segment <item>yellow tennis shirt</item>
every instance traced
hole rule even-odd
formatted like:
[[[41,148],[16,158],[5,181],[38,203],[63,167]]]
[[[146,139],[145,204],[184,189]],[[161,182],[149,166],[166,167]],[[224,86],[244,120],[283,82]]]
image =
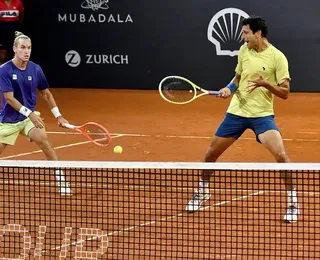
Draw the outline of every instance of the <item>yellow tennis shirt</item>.
[[[241,76],[238,89],[234,94],[227,110],[228,113],[234,114],[240,116],[253,118],[266,116],[274,114],[273,104],[274,100],[274,95],[270,91],[263,87],[258,87],[253,92],[248,93],[249,87],[248,89],[249,84],[248,80],[257,78],[259,72],[271,85],[277,85],[283,83],[285,79],[290,79],[288,68],[288,62],[284,54],[279,50],[270,44],[263,52],[257,52],[253,49],[248,49],[245,43],[240,49],[238,57],[238,63],[235,72]]]

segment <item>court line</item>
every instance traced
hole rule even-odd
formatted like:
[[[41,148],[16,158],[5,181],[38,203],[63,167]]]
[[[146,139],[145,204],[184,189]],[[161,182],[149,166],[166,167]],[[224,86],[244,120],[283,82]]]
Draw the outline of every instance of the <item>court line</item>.
[[[191,139],[210,139],[214,136],[196,136],[190,135],[192,136],[182,135],[154,135],[146,134],[126,133],[110,133],[111,135],[115,135],[121,137],[159,137],[172,138]],[[289,141],[308,142],[320,142],[320,138],[283,138],[284,141]],[[80,133],[60,132],[46,132],[49,134],[78,134]],[[245,137],[241,137],[238,139],[243,140],[256,140],[256,138]]]
[[[234,198],[230,200],[224,201],[211,205],[205,206],[206,207],[202,207],[198,210],[205,210],[213,206],[216,207],[214,206],[219,206],[229,203],[233,201],[241,200],[254,196],[259,195],[265,193],[265,191],[256,191],[258,192],[254,192],[248,195],[243,196]]]
[[[126,137],[154,137],[158,138],[160,137],[171,138],[192,139],[210,139],[213,137],[211,136],[193,136],[165,135],[153,135],[145,134],[123,133],[111,133],[111,138]],[[35,150],[37,151],[33,151],[14,155],[3,157],[0,158],[0,160],[11,159],[11,158],[20,157],[33,154],[40,153],[43,151],[41,150]],[[287,141],[309,142],[320,142],[320,139],[309,138],[299,138],[295,139],[291,138],[285,138],[282,140]],[[59,149],[71,147],[80,145],[90,143],[90,141],[85,141],[83,142],[73,143],[71,144],[59,146],[55,147],[55,149]],[[78,134],[78,135],[81,133],[63,132],[46,132],[49,134],[54,134],[71,135]],[[257,140],[254,138],[247,138],[242,137],[238,139],[242,140]]]
[[[149,226],[165,221],[165,222],[169,220],[175,219],[179,217],[186,216],[184,215],[196,214],[196,212],[192,213],[179,213],[179,214],[161,218],[161,219],[146,222],[132,226],[115,231],[110,232],[105,235],[110,236],[114,236],[114,235],[123,233],[131,230],[141,228],[139,227]],[[230,203],[233,201],[236,201],[246,199],[250,197],[262,194],[265,191],[257,191],[259,192],[254,192],[248,195],[241,196],[234,198],[230,200],[223,201],[210,205],[203,207],[200,208],[199,211],[203,211],[207,209],[216,207]],[[80,243],[82,243],[88,241],[93,241],[99,239],[99,238],[105,236],[103,235],[101,236],[94,236],[89,238],[85,240],[79,240],[69,244],[68,245],[60,246],[50,249],[50,251],[54,251],[71,246],[74,246]],[[42,252],[46,252],[48,251],[44,251]]]
[[[36,151],[27,152],[14,155],[7,156],[5,157],[1,157],[0,160],[3,160],[18,157],[34,154],[38,153],[42,153],[44,151],[40,150],[34,150]],[[55,147],[55,151],[56,150],[64,148],[76,146],[84,144],[91,143],[91,141],[85,141],[81,142],[73,143],[69,144]],[[120,135],[115,135],[110,138],[117,138],[122,136]]]
[[[180,135],[155,135],[141,134],[137,134],[131,133],[133,134],[127,133],[128,134],[122,133],[123,134],[117,133],[112,133],[115,135],[119,135],[133,137],[159,137],[172,138],[191,139],[210,139],[214,137],[212,136],[196,136],[190,135],[192,136]],[[320,142],[320,139],[316,138],[283,138],[284,141],[289,141],[308,142]],[[256,140],[256,138],[252,138],[248,137],[249,138],[243,137],[238,138],[241,140]]]

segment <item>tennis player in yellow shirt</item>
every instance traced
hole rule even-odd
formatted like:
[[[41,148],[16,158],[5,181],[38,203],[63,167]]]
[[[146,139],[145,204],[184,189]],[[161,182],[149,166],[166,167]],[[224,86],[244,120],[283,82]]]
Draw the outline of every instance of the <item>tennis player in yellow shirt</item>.
[[[220,90],[222,99],[233,96],[224,119],[218,128],[204,158],[204,162],[215,162],[225,150],[237,140],[247,128],[253,130],[256,136],[257,141],[265,146],[272,154],[277,162],[282,163],[291,162],[285,150],[281,134],[274,120],[274,113],[273,106],[274,96],[287,100],[290,90],[290,77],[288,69],[288,62],[284,54],[270,43],[267,38],[268,28],[265,20],[260,17],[254,16],[250,16],[242,21],[242,38],[245,43],[240,49],[238,57],[238,63],[235,70],[236,74],[233,80],[224,88]],[[282,172],[281,177],[284,181],[286,187],[288,200],[288,206],[287,211],[284,217],[284,221],[292,223],[298,221],[299,207],[294,178],[288,173]],[[210,198],[209,185],[209,181],[213,171],[203,171],[199,184],[199,188],[195,192],[192,198],[187,205],[186,210],[190,212],[197,211],[203,203]]]

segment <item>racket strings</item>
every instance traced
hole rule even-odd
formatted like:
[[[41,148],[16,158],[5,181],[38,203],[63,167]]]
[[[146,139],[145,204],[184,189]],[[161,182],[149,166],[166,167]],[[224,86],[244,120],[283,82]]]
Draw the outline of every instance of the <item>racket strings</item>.
[[[191,100],[195,97],[196,93],[196,91],[194,87],[189,83],[181,79],[175,78],[171,78],[166,80],[165,80],[162,85],[162,93],[168,100],[179,103],[186,102]]]
[[[108,133],[103,129],[96,125],[87,125],[85,128],[85,132],[88,137],[93,141],[99,143],[103,145],[106,145],[110,143],[110,137]]]

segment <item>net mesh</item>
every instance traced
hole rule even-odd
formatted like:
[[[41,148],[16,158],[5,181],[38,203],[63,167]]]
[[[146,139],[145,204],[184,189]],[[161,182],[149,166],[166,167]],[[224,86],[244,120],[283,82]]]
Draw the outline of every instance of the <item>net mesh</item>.
[[[319,178],[320,164],[256,164],[151,163],[126,162],[80,162],[14,161],[0,161],[1,167],[0,200],[0,259],[7,259],[320,259],[320,210],[318,206],[320,201]],[[300,214],[297,222],[290,224],[282,222],[287,209],[287,193],[279,177],[282,172],[294,173],[297,183],[297,193],[300,206]],[[187,204],[198,185],[199,174],[202,169],[213,169],[210,187],[211,198],[203,204],[199,211],[191,213],[185,211]],[[73,194],[61,194],[61,187],[69,187]]]

